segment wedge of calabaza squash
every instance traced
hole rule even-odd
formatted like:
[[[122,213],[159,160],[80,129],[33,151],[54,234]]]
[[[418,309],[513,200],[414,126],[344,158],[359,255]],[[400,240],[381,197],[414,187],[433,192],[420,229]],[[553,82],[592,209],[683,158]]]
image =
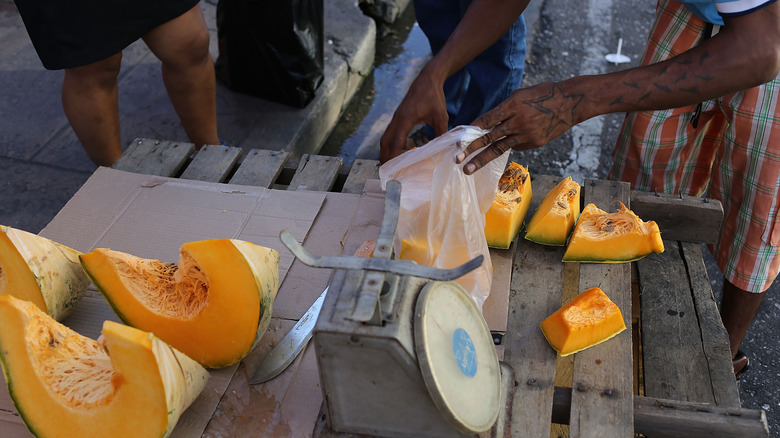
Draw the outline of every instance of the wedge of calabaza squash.
[[[488,246],[503,249],[508,248],[520,230],[532,199],[532,191],[530,175],[526,167],[515,162],[511,162],[499,180],[497,193],[494,200],[486,214],[485,234]]]
[[[577,221],[580,211],[580,185],[570,177],[566,177],[555,186],[543,199],[534,213],[526,228],[525,238],[537,243],[554,246],[564,246],[569,235]]]
[[[0,226],[0,294],[9,294],[21,299],[30,301],[57,320],[62,320],[74,309],[79,300],[84,294],[90,282],[79,263],[79,251],[37,235],[7,226]]]
[[[80,256],[84,269],[119,317],[127,324],[152,333],[208,368],[217,368],[230,365],[242,359],[262,336],[270,322],[272,307],[279,285],[279,253],[273,249],[234,239],[213,239],[185,243],[181,248],[178,264],[137,257],[126,253],[103,248],[96,249]]]
[[[57,322],[31,303],[8,295],[0,295],[0,358],[8,390],[19,413],[30,431],[37,437],[101,437],[124,438],[165,437],[169,435],[181,415],[204,388],[209,375],[206,369],[149,333],[111,321],[105,321],[99,342],[85,337]]]
[[[551,346],[562,356],[567,356],[603,342],[615,336],[627,328],[619,308],[600,288],[596,287],[586,290],[551,315],[539,325]]]
[[[429,246],[427,241],[420,239],[409,238],[411,239],[402,239],[401,246],[398,255],[398,259],[403,260],[410,260],[422,265],[428,265],[435,259],[438,252],[438,248],[434,249]]]
[[[608,213],[591,204],[586,205],[575,227],[563,257],[563,262],[587,262],[618,263],[634,261],[654,252],[659,253],[664,251],[664,246],[659,228],[654,221],[644,222],[621,202],[621,207],[618,212]]]

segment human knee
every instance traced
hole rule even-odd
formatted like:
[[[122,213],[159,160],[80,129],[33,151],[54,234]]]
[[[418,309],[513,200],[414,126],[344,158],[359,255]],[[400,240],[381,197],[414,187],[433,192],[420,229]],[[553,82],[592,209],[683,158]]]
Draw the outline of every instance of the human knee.
[[[178,69],[187,69],[205,63],[210,63],[210,54],[209,50],[210,36],[208,29],[204,27],[190,30],[189,32],[175,42],[176,50],[167,51],[171,56],[166,56],[160,59],[167,68]]]
[[[94,63],[82,66],[65,69],[66,76],[69,80],[100,87],[114,87],[121,68],[122,53],[121,52],[114,55]]]

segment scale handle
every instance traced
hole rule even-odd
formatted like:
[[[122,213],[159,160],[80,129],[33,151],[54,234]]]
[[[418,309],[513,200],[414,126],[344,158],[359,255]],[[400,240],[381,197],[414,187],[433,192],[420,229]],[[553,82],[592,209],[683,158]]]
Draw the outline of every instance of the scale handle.
[[[401,275],[407,275],[441,281],[449,281],[454,280],[474,270],[482,264],[484,256],[480,255],[465,263],[455,268],[443,269],[421,265],[409,260],[382,259],[375,257],[378,249],[374,251],[374,257],[368,258],[349,256],[318,256],[311,253],[302,246],[288,230],[283,230],[280,234],[281,241],[301,262],[309,266],[322,268],[360,270],[386,272]]]

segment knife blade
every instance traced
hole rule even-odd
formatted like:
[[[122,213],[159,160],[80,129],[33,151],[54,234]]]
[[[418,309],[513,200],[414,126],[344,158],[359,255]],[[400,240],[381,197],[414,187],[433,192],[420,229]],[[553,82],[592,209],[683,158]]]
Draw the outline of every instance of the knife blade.
[[[327,286],[320,295],[301,318],[285,336],[271,350],[264,358],[249,383],[254,384],[259,384],[272,379],[277,376],[286,369],[306,346],[311,337],[325,297],[328,291]],[[376,242],[368,240],[363,242],[353,255],[368,257],[374,250]]]
[[[250,384],[258,384],[269,380],[275,377],[287,368],[308,343],[312,336],[312,332],[320,311],[323,302],[328,290],[327,286],[303,316],[272,350],[266,355],[261,364],[255,372]]]

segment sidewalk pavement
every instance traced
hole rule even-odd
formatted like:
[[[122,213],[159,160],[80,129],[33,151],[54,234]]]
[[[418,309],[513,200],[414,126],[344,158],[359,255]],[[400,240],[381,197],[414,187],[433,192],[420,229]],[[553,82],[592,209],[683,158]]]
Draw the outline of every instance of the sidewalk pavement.
[[[62,71],[48,71],[44,69],[29,39],[13,0],[0,0],[0,110],[0,176],[0,223],[36,233],[44,227],[95,170],[68,123],[61,106]],[[363,14],[354,0],[329,0],[324,2],[325,46],[324,80],[314,100],[303,110],[232,92],[218,82],[217,105],[220,138],[230,146],[290,151],[292,160],[304,153],[316,153],[327,138],[347,104],[373,66],[376,34],[375,22]],[[124,50],[118,85],[122,145],[126,147],[136,138],[152,138],[177,141],[188,141],[165,91],[160,72],[160,63],[140,40]],[[205,0],[200,3],[212,35],[211,49],[213,58],[217,57],[216,0]]]
[[[31,43],[13,0],[0,0],[0,113],[0,224],[37,233],[49,222],[95,170],[69,125],[61,106],[61,87],[63,71],[49,71],[44,69]],[[324,80],[314,100],[303,110],[232,92],[219,82],[217,89],[217,107],[220,138],[230,146],[289,151],[293,160],[305,153],[317,153],[322,146],[349,102],[373,67],[375,57],[376,27],[374,20],[363,14],[357,0],[328,0],[324,2],[325,48]],[[140,40],[123,52],[122,69],[118,78],[121,139],[124,148],[137,138],[150,138],[184,142],[188,141],[165,91],[160,72],[160,63]],[[410,0],[361,0],[363,9],[377,20],[393,21],[401,8],[410,7]],[[217,57],[216,0],[203,0],[201,4],[211,33],[211,50],[213,58]],[[540,2],[532,2],[526,13],[529,30],[529,45],[533,39]],[[407,68],[407,74],[416,76],[421,64]],[[386,108],[390,115],[395,108]]]

